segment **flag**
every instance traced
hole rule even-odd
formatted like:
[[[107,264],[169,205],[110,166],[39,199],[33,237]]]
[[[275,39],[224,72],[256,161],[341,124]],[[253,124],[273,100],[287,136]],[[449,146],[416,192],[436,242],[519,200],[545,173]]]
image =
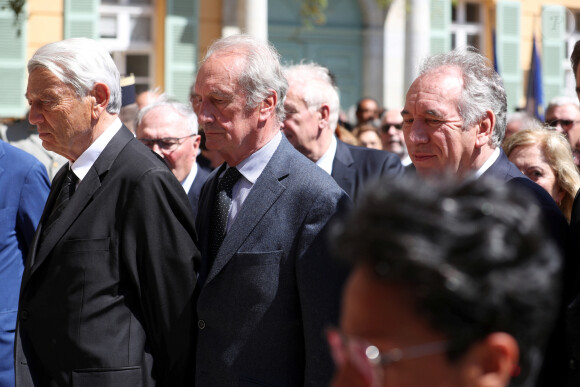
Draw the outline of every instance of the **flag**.
[[[526,97],[526,111],[533,116],[542,122],[544,121],[543,92],[541,70],[541,61],[537,50],[535,36],[534,34],[533,41],[532,54],[530,68],[528,76],[528,83]]]
[[[499,68],[497,59],[496,38],[496,33],[494,28],[492,31],[492,35],[493,55],[493,63],[494,69],[499,75]]]

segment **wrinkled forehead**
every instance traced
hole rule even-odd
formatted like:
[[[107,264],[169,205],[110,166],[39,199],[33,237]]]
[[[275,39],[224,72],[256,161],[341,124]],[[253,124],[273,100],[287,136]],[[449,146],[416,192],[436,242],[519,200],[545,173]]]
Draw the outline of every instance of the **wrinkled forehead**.
[[[464,82],[461,72],[457,69],[452,67],[444,67],[430,71],[419,76],[412,84],[407,93],[405,107],[408,111],[411,105],[429,103],[447,104],[451,103],[456,104],[460,99],[462,94]]]
[[[238,84],[240,75],[246,63],[245,57],[242,53],[234,52],[220,52],[213,54],[204,61],[198,73],[195,86],[195,91],[198,95],[204,86],[215,86],[219,84],[226,86],[235,88]]]
[[[550,107],[546,112],[546,118],[550,117],[551,118],[575,120],[580,118],[580,111],[578,107],[572,104],[564,104],[566,105],[554,106]]]

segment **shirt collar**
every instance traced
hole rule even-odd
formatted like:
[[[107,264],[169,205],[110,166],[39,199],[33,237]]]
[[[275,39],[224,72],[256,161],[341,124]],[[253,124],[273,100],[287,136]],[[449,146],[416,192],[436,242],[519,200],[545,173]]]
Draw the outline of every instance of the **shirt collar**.
[[[333,163],[336,153],[337,147],[337,141],[336,136],[332,135],[331,142],[328,149],[316,163],[317,165],[330,175],[331,175],[332,171]]]
[[[278,132],[268,143],[241,162],[236,167],[241,174],[241,175],[251,183],[254,184],[268,163],[281,142],[282,136],[281,132]]]
[[[117,117],[113,123],[87,148],[71,166],[73,173],[82,181],[90,169],[108,144],[115,135],[122,127],[122,123],[118,117]]]
[[[195,179],[197,172],[198,167],[196,162],[194,162],[191,169],[189,174],[188,175],[181,184],[187,194],[188,193]]]
[[[496,147],[491,155],[481,167],[474,173],[473,178],[477,179],[483,175],[493,164],[499,158],[500,154],[500,148]]]

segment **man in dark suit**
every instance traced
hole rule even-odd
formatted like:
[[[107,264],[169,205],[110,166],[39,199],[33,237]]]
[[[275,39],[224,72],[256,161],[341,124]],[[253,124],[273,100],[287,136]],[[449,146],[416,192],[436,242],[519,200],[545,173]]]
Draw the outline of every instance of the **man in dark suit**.
[[[568,253],[572,260],[576,261],[575,270],[571,270],[571,274],[574,278],[573,287],[573,299],[568,308],[567,324],[569,365],[570,366],[568,386],[578,386],[580,383],[580,284],[580,274],[578,270],[579,265],[578,262],[580,255],[580,190],[576,195],[572,209],[570,225],[570,240]],[[572,69],[576,82],[576,93],[580,101],[580,39],[575,44],[570,60]]]
[[[201,189],[210,172],[197,163],[196,159],[199,153],[200,141],[197,118],[190,106],[171,99],[163,93],[156,101],[140,110],[137,117],[136,132],[136,137],[147,146],[159,155],[165,162],[179,181],[187,194],[194,213],[194,219],[197,214],[199,197]]]
[[[26,257],[30,247],[50,189],[50,185],[46,170],[43,164],[33,156],[0,140],[0,198],[0,353],[0,386],[14,386],[14,363],[13,359],[14,341],[14,333],[16,325],[18,302],[18,294]]]
[[[394,177],[401,176],[403,170],[399,157],[391,152],[381,151],[349,145],[337,139],[334,132],[337,125],[340,107],[338,91],[334,84],[327,68],[313,63],[290,66],[284,72],[289,84],[288,94],[284,104],[286,116],[283,126],[283,131],[290,142],[298,150],[332,176],[343,190],[356,202],[361,190],[366,183],[383,175]]]
[[[436,178],[442,174],[451,174],[462,180],[476,179],[482,177],[522,188],[530,192],[540,205],[545,226],[560,248],[560,252],[564,253],[569,230],[564,216],[548,193],[521,173],[507,158],[500,146],[505,133],[507,102],[502,80],[486,58],[471,48],[455,50],[426,59],[417,78],[408,90],[403,111],[403,130],[409,154],[419,176],[429,178]],[[562,333],[564,319],[560,318],[555,335],[550,341],[540,382],[549,385],[563,385],[566,375],[565,345],[563,336],[555,337]],[[570,263],[564,262],[564,274]],[[567,284],[563,283],[563,288],[568,288]]]
[[[69,161],[56,176],[28,256],[21,286],[15,348],[16,386],[183,386],[192,384],[194,294],[198,253],[192,213],[185,193],[167,166],[152,152],[137,140],[118,118],[121,101],[119,74],[108,52],[94,40],[79,38],[49,44],[40,48],[28,62],[29,79],[26,94],[30,107],[30,123],[37,126],[44,147],[65,156]]]
[[[199,98],[199,122],[205,133],[207,148],[219,151],[227,162],[212,173],[202,190],[197,220],[202,256],[201,287],[197,304],[198,323],[196,381],[198,386],[274,385],[281,386],[323,386],[329,382],[333,368],[323,336],[325,326],[337,323],[340,294],[348,270],[329,257],[325,238],[327,226],[351,201],[331,178],[293,148],[280,131],[287,83],[282,73],[277,52],[271,45],[245,35],[236,35],[219,40],[210,47],[197,75],[195,90]]]

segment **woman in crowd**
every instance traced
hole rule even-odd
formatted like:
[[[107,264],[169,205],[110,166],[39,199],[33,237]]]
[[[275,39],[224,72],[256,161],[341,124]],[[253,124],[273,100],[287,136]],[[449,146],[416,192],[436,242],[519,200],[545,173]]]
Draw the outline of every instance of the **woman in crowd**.
[[[378,128],[372,124],[363,124],[358,126],[354,129],[353,133],[358,140],[361,146],[368,148],[376,149],[381,150],[383,149],[381,140]]]
[[[527,176],[545,189],[553,198],[566,217],[569,222],[574,198],[580,187],[580,176],[574,163],[570,146],[567,140],[553,128],[547,128],[536,130],[524,130],[516,133],[504,142],[503,147],[509,159]]]

